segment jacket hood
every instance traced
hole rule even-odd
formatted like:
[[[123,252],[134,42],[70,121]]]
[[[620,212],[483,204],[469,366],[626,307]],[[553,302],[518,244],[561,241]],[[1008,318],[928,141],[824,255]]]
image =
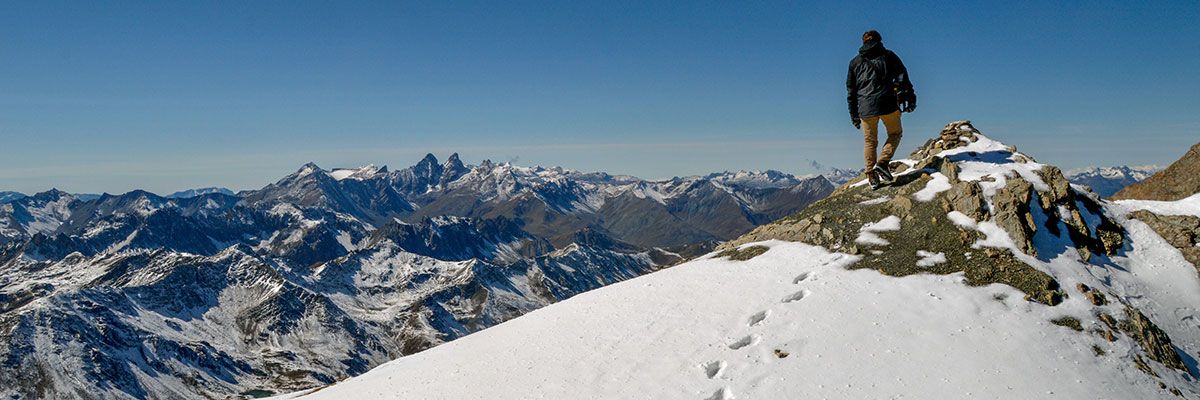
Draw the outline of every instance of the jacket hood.
[[[880,41],[876,40],[870,40],[872,41],[865,42],[859,51],[860,55],[865,58],[876,58],[880,56],[886,52],[885,48]]]

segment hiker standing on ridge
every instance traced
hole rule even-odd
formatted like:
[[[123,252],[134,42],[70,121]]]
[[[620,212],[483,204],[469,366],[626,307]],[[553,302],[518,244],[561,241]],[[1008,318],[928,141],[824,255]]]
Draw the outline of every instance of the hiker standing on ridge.
[[[863,44],[858,55],[851,60],[847,79],[848,105],[853,125],[863,130],[865,145],[865,173],[873,190],[893,180],[889,165],[902,137],[901,111],[912,112],[916,106],[916,98],[906,70],[898,56],[881,44],[881,35],[872,29],[862,35]],[[878,141],[878,123],[881,119],[886,128],[887,138],[880,154],[876,156]]]

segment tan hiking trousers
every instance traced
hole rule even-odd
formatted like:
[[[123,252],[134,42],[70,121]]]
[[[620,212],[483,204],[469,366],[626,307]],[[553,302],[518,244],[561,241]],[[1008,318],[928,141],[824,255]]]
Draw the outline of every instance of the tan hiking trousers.
[[[877,163],[885,163],[890,161],[894,155],[902,136],[901,111],[896,111],[887,115],[865,118],[861,119],[864,141],[865,168],[869,172]],[[882,120],[887,132],[887,138],[880,154],[876,158],[876,153],[878,145],[878,120]]]

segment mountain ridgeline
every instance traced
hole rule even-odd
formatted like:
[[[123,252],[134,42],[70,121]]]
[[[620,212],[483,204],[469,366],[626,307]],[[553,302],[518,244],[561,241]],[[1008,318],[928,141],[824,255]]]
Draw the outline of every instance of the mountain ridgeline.
[[[390,359],[424,350],[585,291],[641,275],[711,249],[717,241],[732,239],[764,223],[794,213],[831,193],[834,187],[824,177],[800,178],[776,172],[719,174],[657,181],[555,168],[525,167],[488,162],[468,167],[455,155],[441,163],[431,154],[412,167],[396,171],[371,166],[326,171],[311,163],[266,188],[232,194],[216,188],[162,197],[142,190],[85,200],[57,189],[0,203],[0,374],[0,396],[22,398],[220,398],[261,395],[322,386],[363,372]]]

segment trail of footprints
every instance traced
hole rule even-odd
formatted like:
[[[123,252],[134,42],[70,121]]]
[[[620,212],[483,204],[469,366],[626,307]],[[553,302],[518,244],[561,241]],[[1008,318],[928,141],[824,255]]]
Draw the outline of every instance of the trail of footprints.
[[[708,379],[715,379],[721,377],[728,365],[727,361],[719,360],[713,360],[702,365],[704,372]],[[761,335],[751,333],[727,345],[730,350],[736,351],[756,345],[762,341]],[[762,325],[773,312],[769,309],[755,313],[746,319],[746,327],[751,328]],[[734,399],[732,389],[728,386],[724,386],[716,391],[704,400],[729,400]],[[782,298],[780,302],[784,304],[800,301],[812,293],[807,289],[802,289]],[[791,283],[798,284],[810,278],[813,274],[809,272],[803,272],[795,277]],[[775,348],[774,353],[778,358],[785,358],[791,354]],[[821,264],[826,265],[836,260]]]

